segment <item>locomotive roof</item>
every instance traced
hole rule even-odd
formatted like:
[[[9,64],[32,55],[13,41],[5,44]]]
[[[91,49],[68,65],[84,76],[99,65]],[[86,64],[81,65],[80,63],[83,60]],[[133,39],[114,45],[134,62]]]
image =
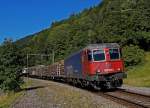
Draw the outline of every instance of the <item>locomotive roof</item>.
[[[76,52],[71,54],[71,55],[66,58],[66,59],[69,58],[74,55],[78,53],[79,53],[85,49],[90,49],[88,50],[97,49],[110,48],[120,48],[119,44],[115,43],[102,43],[98,44],[90,44],[84,48]]]
[[[99,48],[97,49],[110,48],[119,48],[120,47],[119,44],[115,43],[104,43],[100,44],[91,44],[84,48],[85,49],[92,49]]]

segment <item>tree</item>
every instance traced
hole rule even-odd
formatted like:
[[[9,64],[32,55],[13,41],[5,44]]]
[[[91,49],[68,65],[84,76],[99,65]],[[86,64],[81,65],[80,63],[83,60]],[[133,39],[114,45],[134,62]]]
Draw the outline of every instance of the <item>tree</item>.
[[[123,47],[123,57],[125,62],[125,66],[131,66],[136,65],[144,61],[145,60],[144,57],[144,50],[140,49],[138,46],[130,45],[128,46]]]
[[[21,87],[19,85],[21,80],[20,79],[20,75],[22,68],[23,58],[22,60],[21,52],[19,52],[17,48],[13,43],[13,41],[9,39],[5,39],[5,40],[0,49],[0,89],[7,90],[17,90]]]

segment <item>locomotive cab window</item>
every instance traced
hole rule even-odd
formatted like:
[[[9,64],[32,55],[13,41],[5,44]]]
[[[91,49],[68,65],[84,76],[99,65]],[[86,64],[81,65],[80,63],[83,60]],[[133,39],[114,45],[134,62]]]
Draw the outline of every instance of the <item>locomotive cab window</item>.
[[[94,50],[93,53],[93,57],[94,61],[101,61],[105,60],[105,55],[103,50]]]
[[[110,59],[115,60],[116,59],[120,59],[120,54],[119,49],[109,49]]]
[[[92,61],[92,52],[90,50],[88,53],[88,61]]]

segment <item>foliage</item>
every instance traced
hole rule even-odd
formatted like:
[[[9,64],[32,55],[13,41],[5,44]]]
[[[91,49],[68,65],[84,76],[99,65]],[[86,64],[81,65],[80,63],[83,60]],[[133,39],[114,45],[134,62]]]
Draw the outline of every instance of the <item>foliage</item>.
[[[128,74],[128,78],[126,79],[125,80],[125,84],[131,85],[134,86],[149,87],[150,87],[150,75],[149,74],[150,70],[149,66],[150,68],[150,52],[146,52],[145,57],[145,63],[142,65],[138,65],[129,70],[127,74]]]
[[[123,47],[123,57],[125,61],[125,65],[127,66],[131,66],[136,65],[142,62],[143,60],[144,62],[144,50],[140,49],[138,46],[131,45]]]
[[[76,51],[84,47],[88,44],[93,43],[104,43],[114,42],[118,43],[122,46],[127,46],[131,44],[138,46],[143,49],[147,51],[148,50],[150,50],[150,14],[150,4],[149,0],[103,0],[100,4],[95,7],[90,7],[92,8],[86,9],[80,13],[71,15],[69,18],[61,21],[56,21],[52,23],[51,27],[44,30],[40,32],[23,39],[17,41],[15,44],[20,47],[20,49],[24,51],[24,54],[31,53],[40,53],[51,54],[52,56],[52,52],[55,52],[55,61],[66,58],[67,56]],[[35,57],[31,58],[31,65],[36,65],[39,63],[35,61],[38,60],[38,57]],[[49,58],[50,62],[51,64],[51,58],[50,60]],[[134,63],[137,64],[137,61]]]
[[[23,62],[21,61],[23,60],[21,54],[11,40],[5,40],[1,47],[0,54],[0,89],[7,90],[15,90],[19,89],[19,85],[20,79],[19,77],[21,70]]]
[[[32,83],[32,81],[31,80],[27,80],[24,84],[21,85],[21,91],[17,92],[10,91],[0,96],[0,108],[10,108],[14,103],[17,99],[23,96],[24,96],[25,91],[23,90],[30,87]]]

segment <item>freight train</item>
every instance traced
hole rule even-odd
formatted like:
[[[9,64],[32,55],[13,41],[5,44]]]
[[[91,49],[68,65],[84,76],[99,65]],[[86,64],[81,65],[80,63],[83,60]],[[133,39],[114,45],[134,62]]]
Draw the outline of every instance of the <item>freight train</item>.
[[[126,72],[124,70],[124,62],[122,58],[121,50],[120,46],[116,43],[104,43],[102,44],[91,44],[77,52],[71,55],[64,60],[62,60],[58,62],[48,66],[42,66],[44,65],[31,67],[27,69],[27,74],[28,72],[29,76],[41,78],[46,79],[50,79],[62,81],[69,83],[71,83],[74,85],[80,85],[83,87],[91,87],[97,89],[108,89],[120,87],[123,83],[123,78],[126,78],[127,76]]]

